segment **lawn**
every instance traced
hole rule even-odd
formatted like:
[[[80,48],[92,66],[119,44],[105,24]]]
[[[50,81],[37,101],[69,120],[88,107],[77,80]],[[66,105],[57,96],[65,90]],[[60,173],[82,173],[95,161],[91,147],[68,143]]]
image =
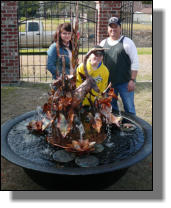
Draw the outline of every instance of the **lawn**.
[[[133,26],[133,30],[137,30],[148,31],[152,31],[152,24],[135,24],[134,22]]]
[[[18,116],[25,113],[36,109],[37,106],[42,106],[47,100],[47,93],[49,89],[48,84],[33,84],[26,82],[17,87],[1,87],[1,124]],[[151,154],[149,157],[129,168],[128,172],[115,184],[111,184],[111,186],[106,188],[108,190],[143,190],[152,190],[152,159]],[[25,173],[22,168],[13,164],[2,158],[1,161],[1,171],[3,174],[1,178],[1,186],[2,190],[45,190],[40,186],[38,185],[28,177]],[[135,105],[138,117],[140,117],[152,125],[152,83],[137,83],[135,94]]]
[[[36,109],[37,106],[41,106],[47,101],[49,88],[50,90],[49,84],[45,83],[37,83],[21,82],[21,85],[17,87],[7,86],[9,87],[1,87],[1,124],[18,116],[25,113]],[[151,155],[139,163],[129,168],[128,172],[115,184],[110,187],[109,186],[109,190],[151,190],[152,186],[152,159]],[[2,190],[42,190],[42,187],[36,184],[24,173],[23,169],[19,167],[12,164],[4,159],[1,160],[2,168],[1,170],[3,173],[1,181]],[[152,124],[152,82],[136,82],[135,99],[135,104],[137,116]],[[142,80],[146,80],[146,75],[151,77],[151,63],[152,55],[138,55],[141,63],[141,68],[139,72],[139,76],[141,75]]]
[[[40,49],[36,48],[32,49],[34,48],[29,48],[27,49],[20,49],[20,54],[25,53],[32,53],[30,54],[38,53],[47,52],[48,48],[38,48]],[[152,48],[150,47],[148,48],[137,48],[138,54],[139,55],[151,55],[152,53]],[[79,51],[81,53],[86,53],[88,52],[88,48],[87,48],[83,47],[85,48],[80,48]]]
[[[138,54],[139,55],[152,55],[152,48],[151,47],[147,47],[145,48],[137,48]]]
[[[149,123],[152,124],[152,83],[148,82],[144,83],[138,83],[136,84],[135,97],[135,105],[138,118],[139,117],[143,119]]]

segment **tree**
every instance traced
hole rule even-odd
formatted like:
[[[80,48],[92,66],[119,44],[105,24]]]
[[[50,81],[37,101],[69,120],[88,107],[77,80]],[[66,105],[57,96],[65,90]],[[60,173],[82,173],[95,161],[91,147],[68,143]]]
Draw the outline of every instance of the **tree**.
[[[22,17],[26,17],[26,18],[30,17],[34,17],[38,11],[39,9],[39,1],[21,1],[17,2],[19,3],[18,7],[19,6],[18,14],[20,18]]]
[[[152,1],[142,1],[142,4],[152,4]]]

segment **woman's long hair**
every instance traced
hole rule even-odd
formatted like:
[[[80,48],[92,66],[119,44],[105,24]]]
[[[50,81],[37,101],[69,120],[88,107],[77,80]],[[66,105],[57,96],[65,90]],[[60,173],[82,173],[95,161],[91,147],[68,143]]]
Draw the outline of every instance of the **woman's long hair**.
[[[61,38],[61,34],[63,31],[64,30],[68,32],[72,32],[71,29],[71,24],[69,23],[62,23],[64,24],[60,24],[57,28],[56,32],[54,36],[54,42],[56,42],[57,53],[59,56],[59,48],[61,47],[65,47]],[[69,43],[69,48],[72,52],[72,44],[70,40]]]

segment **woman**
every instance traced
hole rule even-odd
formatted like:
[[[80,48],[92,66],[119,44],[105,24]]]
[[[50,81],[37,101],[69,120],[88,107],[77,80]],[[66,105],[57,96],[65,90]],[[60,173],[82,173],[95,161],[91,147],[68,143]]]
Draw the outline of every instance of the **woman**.
[[[87,70],[89,75],[94,78],[98,87],[100,91],[100,93],[104,91],[107,87],[108,83],[109,72],[107,68],[103,63],[103,59],[104,51],[105,49],[100,46],[96,46],[90,50],[89,53],[91,53],[88,60],[87,61]],[[83,81],[83,77],[85,76],[84,67],[83,63],[81,63],[77,68],[76,77],[77,75],[76,86],[78,87]],[[89,106],[90,104],[87,98],[88,97],[90,98],[93,103],[96,95],[97,97],[99,94],[93,90],[91,92],[94,96],[90,95],[90,93],[88,93],[82,104],[84,105],[82,106]]]
[[[71,61],[72,57],[72,53],[71,32],[71,24],[69,23],[64,23],[59,25],[56,32],[54,36],[54,43],[51,44],[47,52],[48,56],[47,63],[47,69],[51,72],[52,76],[52,79],[56,79],[62,72],[62,56],[64,56],[65,60],[65,74],[72,74],[73,72]]]

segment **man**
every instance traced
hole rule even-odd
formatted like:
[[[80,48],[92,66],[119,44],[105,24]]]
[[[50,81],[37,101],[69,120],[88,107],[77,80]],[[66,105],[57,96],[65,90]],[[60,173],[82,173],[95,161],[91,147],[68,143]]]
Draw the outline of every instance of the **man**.
[[[134,93],[136,82],[136,78],[138,70],[138,59],[137,50],[135,45],[133,41],[127,37],[122,36],[121,33],[121,22],[119,18],[115,17],[111,17],[109,20],[108,25],[108,31],[109,37],[104,40],[99,44],[104,48],[108,48],[108,50],[105,50],[104,64],[106,65],[108,69],[110,74],[109,77],[109,82],[111,82],[116,94],[118,95],[118,93],[119,93],[123,103],[125,112],[131,113],[135,115],[136,113],[134,103]],[[118,110],[117,102],[115,98],[112,101],[112,107],[114,110]]]

